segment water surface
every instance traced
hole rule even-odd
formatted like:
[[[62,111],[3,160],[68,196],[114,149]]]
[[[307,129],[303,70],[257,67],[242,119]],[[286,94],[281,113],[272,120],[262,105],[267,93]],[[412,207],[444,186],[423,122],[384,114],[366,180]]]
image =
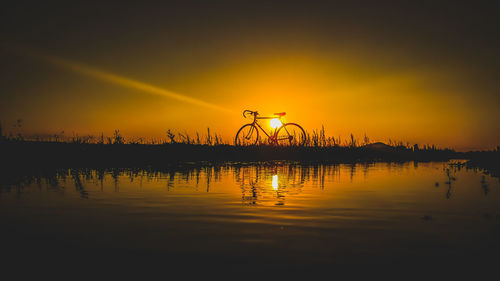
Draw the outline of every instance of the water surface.
[[[245,164],[237,163],[212,166],[187,165],[163,170],[147,169],[65,169],[3,175],[0,192],[1,241],[10,241],[3,251],[14,259],[22,259],[25,264],[39,264],[47,259],[48,254],[58,256],[57,262],[72,260],[99,260],[100,266],[116,261],[115,265],[132,264],[148,267],[159,264],[164,268],[177,269],[187,267],[231,271],[299,271],[328,269],[335,267],[374,265],[431,266],[487,263],[498,252],[500,232],[500,199],[499,180],[474,170],[466,169],[458,162],[348,164],[332,165],[306,165],[298,163],[268,162]]]

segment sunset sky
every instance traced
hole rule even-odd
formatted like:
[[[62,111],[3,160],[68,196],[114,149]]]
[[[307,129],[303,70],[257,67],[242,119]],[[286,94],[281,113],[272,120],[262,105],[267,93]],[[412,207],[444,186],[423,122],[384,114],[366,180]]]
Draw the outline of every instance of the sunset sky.
[[[434,144],[459,150],[491,149],[500,144],[500,40],[498,8],[475,1],[463,6],[457,2],[421,1],[348,1],[341,3],[319,4],[312,1],[167,1],[149,4],[139,1],[134,5],[118,1],[95,3],[7,1],[0,11],[0,119],[3,128],[12,131],[17,119],[23,119],[22,133],[26,135],[47,135],[63,131],[67,134],[111,134],[117,128],[127,137],[165,137],[167,128],[186,133],[205,132],[208,126],[229,141],[246,121],[241,114],[244,109],[257,110],[263,115],[286,111],[286,121],[299,123],[308,131],[325,127],[327,135],[345,138],[351,133],[361,139],[365,134],[375,141],[399,140],[422,144]]]

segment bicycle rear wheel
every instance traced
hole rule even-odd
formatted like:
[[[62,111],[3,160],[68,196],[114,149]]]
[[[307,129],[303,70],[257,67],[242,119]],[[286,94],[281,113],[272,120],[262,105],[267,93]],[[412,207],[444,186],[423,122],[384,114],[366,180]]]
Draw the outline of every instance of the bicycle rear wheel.
[[[235,138],[235,145],[239,146],[254,145],[258,142],[259,138],[259,134],[258,130],[256,126],[252,124],[247,124],[243,126],[238,130],[238,131]]]
[[[300,125],[293,123],[286,123],[278,129],[276,141],[278,145],[287,146],[301,146],[305,145],[306,139],[306,135],[304,129]]]

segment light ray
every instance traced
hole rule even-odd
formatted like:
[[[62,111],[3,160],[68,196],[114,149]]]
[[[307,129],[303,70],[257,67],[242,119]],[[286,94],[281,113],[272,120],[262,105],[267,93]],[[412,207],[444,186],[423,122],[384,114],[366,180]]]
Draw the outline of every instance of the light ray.
[[[124,87],[141,91],[149,94],[162,96],[187,103],[229,113],[233,113],[234,111],[224,107],[195,98],[180,94],[160,87],[129,78],[114,74],[76,61],[65,59],[55,56],[46,54],[42,52],[29,48],[18,46],[8,46],[10,50],[45,62],[60,68],[100,80]]]

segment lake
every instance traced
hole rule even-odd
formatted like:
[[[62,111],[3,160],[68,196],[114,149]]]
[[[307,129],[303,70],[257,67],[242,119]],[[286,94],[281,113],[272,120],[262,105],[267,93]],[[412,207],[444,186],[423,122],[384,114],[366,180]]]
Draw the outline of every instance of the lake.
[[[187,274],[203,272],[275,273],[320,272],[351,268],[412,268],[459,272],[462,267],[490,269],[497,264],[500,234],[500,180],[478,170],[465,168],[461,161],[445,162],[407,163],[309,164],[286,162],[232,163],[217,165],[188,164],[162,169],[55,169],[3,173],[0,184],[0,223],[4,257],[9,257],[3,267],[24,269],[38,267],[41,272],[58,272],[62,269],[85,272],[100,270],[126,272],[133,268],[148,272],[152,270],[181,271]]]

